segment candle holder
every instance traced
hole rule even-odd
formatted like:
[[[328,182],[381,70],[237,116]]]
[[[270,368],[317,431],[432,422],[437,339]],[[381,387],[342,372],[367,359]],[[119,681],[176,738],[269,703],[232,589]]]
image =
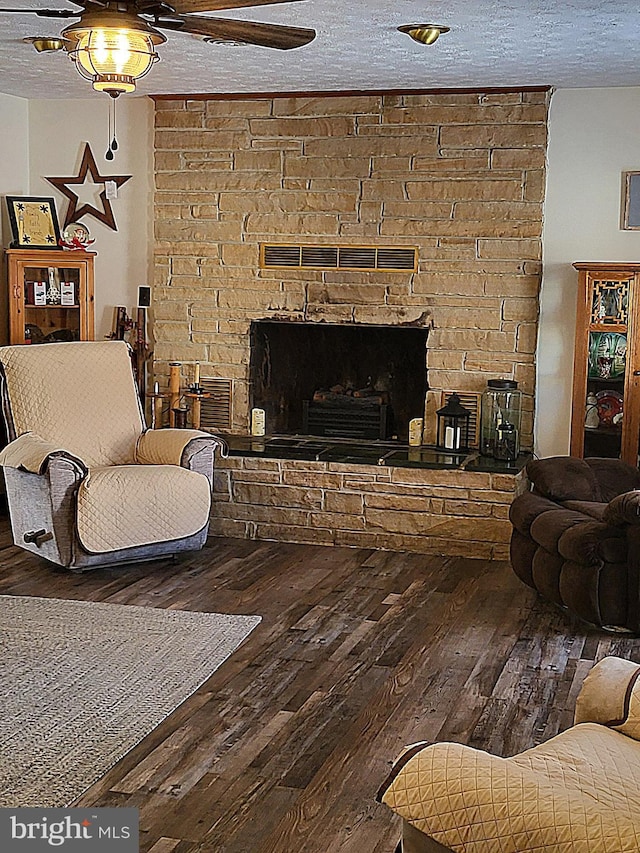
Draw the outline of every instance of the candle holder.
[[[170,403],[169,406],[169,427],[176,427],[176,420],[175,409],[179,406],[180,394],[180,373],[181,363],[177,362],[170,363],[169,390]]]
[[[169,387],[167,392],[160,392],[158,381],[154,385],[154,391],[146,396],[152,399],[152,429],[162,428],[162,417],[163,401],[168,398],[169,404],[169,427],[174,428],[186,428],[189,411],[191,415],[191,428],[200,430],[201,418],[201,401],[212,396],[200,383],[200,363],[196,361],[193,384],[187,386],[187,390],[181,390],[181,363],[173,362],[170,364]],[[185,398],[191,402],[189,406],[184,404]]]
[[[188,408],[185,406],[177,406],[172,409],[174,417],[174,428],[181,429],[185,429],[187,426],[187,422]]]
[[[162,427],[162,412],[164,399],[169,397],[169,394],[160,392],[159,387],[159,383],[155,382],[153,392],[147,394],[147,397],[151,399],[151,429],[158,429]]]
[[[210,398],[210,393],[205,391],[201,386],[192,385],[187,392],[184,393],[184,397],[191,399],[192,403],[191,408],[191,424],[193,429],[199,429],[201,422],[201,401],[206,398]]]
[[[183,395],[192,400],[191,413],[191,424],[194,429],[199,429],[201,421],[201,400],[207,398],[211,395],[200,385],[200,362],[196,361],[194,369],[194,380]]]

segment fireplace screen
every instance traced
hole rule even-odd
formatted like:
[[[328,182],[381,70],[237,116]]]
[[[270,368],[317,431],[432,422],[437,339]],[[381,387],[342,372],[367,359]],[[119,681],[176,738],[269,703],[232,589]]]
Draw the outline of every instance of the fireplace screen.
[[[423,416],[425,395],[427,390],[426,357],[427,329],[414,327],[321,324],[280,321],[259,321],[252,323],[250,374],[253,406],[265,409],[268,434],[298,434],[357,439],[407,440],[409,419]]]

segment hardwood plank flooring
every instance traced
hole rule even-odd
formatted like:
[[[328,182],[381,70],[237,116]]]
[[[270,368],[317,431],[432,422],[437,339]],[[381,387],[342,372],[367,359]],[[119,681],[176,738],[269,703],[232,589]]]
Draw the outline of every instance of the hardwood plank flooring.
[[[574,699],[585,675],[596,660],[610,653],[640,661],[640,639],[603,634],[551,607],[518,581],[506,563],[366,550],[212,538],[203,551],[174,562],[162,561],[77,574],[62,571],[12,546],[7,519],[0,519],[0,593],[87,600],[170,608],[262,615],[263,621],[242,647],[190,698],[78,800],[77,806],[136,806],[140,811],[142,852],[165,853],[392,853],[399,834],[399,821],[374,796],[401,747],[416,740],[458,740],[505,756],[542,741],[571,724]]]

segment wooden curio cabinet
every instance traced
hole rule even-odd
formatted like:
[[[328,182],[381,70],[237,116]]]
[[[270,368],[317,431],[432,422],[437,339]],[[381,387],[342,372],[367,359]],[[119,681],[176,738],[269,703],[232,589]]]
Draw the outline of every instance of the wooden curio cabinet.
[[[94,263],[95,253],[76,250],[53,250],[7,249],[9,313],[9,344],[17,344],[94,339]]]
[[[632,465],[638,466],[640,423],[640,263],[574,263],[579,274],[572,407],[571,441],[570,454],[576,456],[620,457]]]

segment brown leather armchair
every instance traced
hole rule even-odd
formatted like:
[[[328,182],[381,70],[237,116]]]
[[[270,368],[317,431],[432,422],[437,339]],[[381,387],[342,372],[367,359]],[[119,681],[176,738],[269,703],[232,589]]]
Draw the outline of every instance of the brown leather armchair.
[[[636,633],[640,632],[640,491],[640,471],[617,458],[582,458],[568,457],[552,457],[529,461],[526,470],[532,489],[515,498],[509,511],[513,529],[510,548],[512,569],[526,583],[550,601],[572,612],[585,621],[602,628]]]

